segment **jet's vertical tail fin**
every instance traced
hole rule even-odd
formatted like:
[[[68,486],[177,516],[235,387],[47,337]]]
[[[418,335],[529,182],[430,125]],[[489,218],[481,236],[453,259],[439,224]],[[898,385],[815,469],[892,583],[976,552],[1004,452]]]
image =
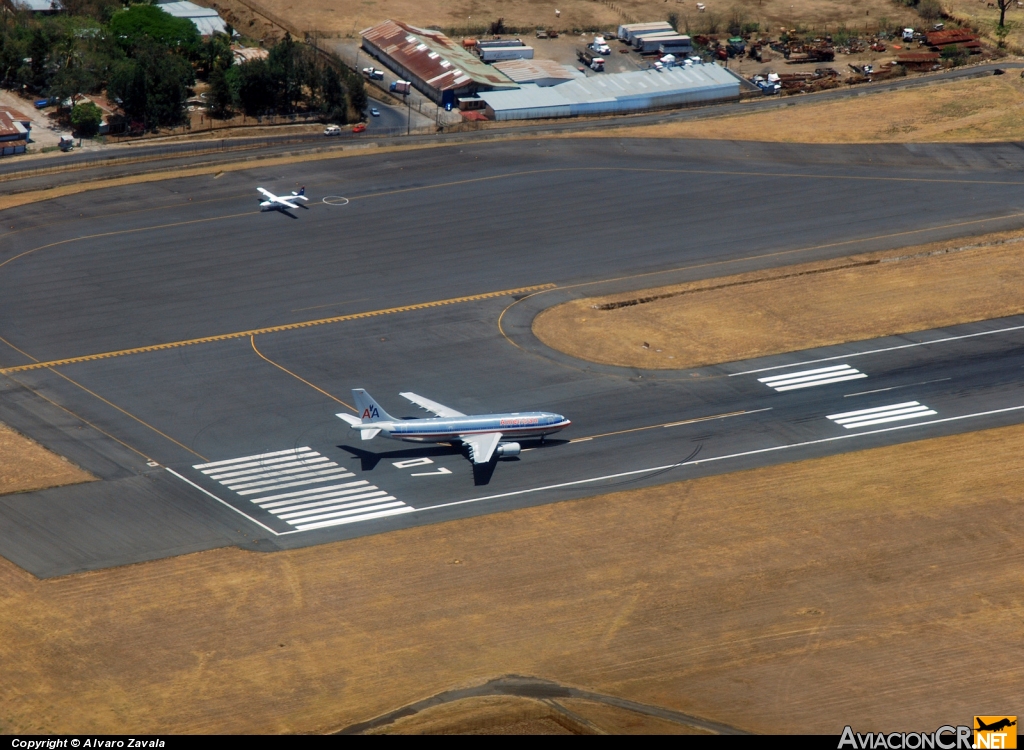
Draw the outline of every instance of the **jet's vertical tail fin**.
[[[357,411],[361,418],[363,423],[383,421],[393,421],[393,419],[383,408],[379,406],[369,394],[363,389],[353,389],[352,392]]]

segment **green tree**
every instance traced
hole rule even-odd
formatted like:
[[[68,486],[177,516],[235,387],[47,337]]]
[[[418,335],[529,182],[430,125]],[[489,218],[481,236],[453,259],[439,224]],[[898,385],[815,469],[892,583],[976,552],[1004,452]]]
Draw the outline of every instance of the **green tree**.
[[[184,117],[184,104],[194,83],[193,69],[185,58],[154,42],[140,44],[133,51],[133,57],[116,64],[112,70],[108,87],[110,94],[120,101],[123,110],[129,119],[145,122],[146,128],[179,124]]]
[[[333,66],[327,64],[320,77],[320,110],[327,120],[343,124],[347,121],[347,115],[344,89],[341,78]]]
[[[346,69],[346,76],[345,80],[349,98],[349,106],[356,112],[363,112],[368,105],[368,101],[364,85],[363,78],[354,71],[350,69]]]
[[[288,113],[292,112],[301,96],[303,83],[302,68],[300,57],[300,51],[291,36],[286,33],[285,38],[271,49],[267,63],[270,72],[274,79],[275,89],[278,99],[278,109]]]
[[[29,58],[30,80],[26,83],[38,90],[42,90],[47,84],[46,65],[51,45],[51,40],[40,25],[33,30],[27,48],[27,54]]]
[[[230,111],[233,99],[232,90],[227,75],[221,67],[216,66],[209,76],[210,92],[210,105],[211,113],[218,117],[223,117]]]
[[[245,113],[250,116],[256,116],[272,110],[275,106],[277,90],[275,78],[272,74],[266,61],[262,60],[252,60],[236,67],[237,85],[237,95],[239,104]]]
[[[12,34],[8,34],[5,29],[0,38],[0,81],[7,82],[13,79],[16,72],[23,64],[23,60],[27,55],[26,46],[22,41]]]
[[[200,45],[200,36],[194,24],[188,19],[174,17],[154,5],[133,5],[126,10],[116,13],[109,22],[109,30],[127,51],[143,42],[153,42],[190,57],[196,56]]]
[[[197,63],[197,74],[202,79],[208,79],[218,65],[224,70],[228,69],[233,63],[234,55],[230,46],[230,38],[224,34],[214,34],[208,39],[201,43]]]
[[[75,131],[82,137],[91,137],[96,135],[102,122],[102,113],[98,106],[92,102],[87,100],[74,106],[70,116],[71,123]]]

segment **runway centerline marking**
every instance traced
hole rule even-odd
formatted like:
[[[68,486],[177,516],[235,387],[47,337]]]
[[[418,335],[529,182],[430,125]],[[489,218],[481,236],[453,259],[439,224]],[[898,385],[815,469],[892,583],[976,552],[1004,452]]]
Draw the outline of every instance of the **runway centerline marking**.
[[[1023,325],[942,338],[930,341],[920,342],[840,355],[793,363],[762,368],[729,374],[728,377],[732,377],[812,364],[869,355],[950,342],[983,336],[1024,330],[1024,325]]]
[[[0,368],[0,375],[39,369],[51,368],[117,357],[160,351],[189,346],[288,331],[318,326],[433,308],[531,292],[544,289],[555,288],[555,284],[544,284],[434,301],[332,317],[198,338],[139,347],[4,368]]]
[[[798,443],[771,447],[707,458],[681,462],[569,482],[440,504],[415,509],[422,512],[532,493],[575,486],[648,473],[654,473],[687,466],[692,466],[743,457],[857,438],[900,430],[919,428],[932,425],[1017,411],[1024,410],[1024,405],[922,422],[842,435]]]
[[[771,410],[773,407],[769,407],[755,410],[743,411],[738,411],[689,419],[685,420],[646,426],[582,437],[573,439],[569,441],[570,444],[589,441],[600,438],[642,431],[659,428],[668,428],[701,422],[721,419]]]

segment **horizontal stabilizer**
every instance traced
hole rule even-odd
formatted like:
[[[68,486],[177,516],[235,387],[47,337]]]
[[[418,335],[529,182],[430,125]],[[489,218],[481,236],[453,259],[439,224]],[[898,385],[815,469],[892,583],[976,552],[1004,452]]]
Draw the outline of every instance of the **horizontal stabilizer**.
[[[361,420],[359,418],[352,415],[343,413],[336,414],[336,416],[352,426],[356,426],[361,424]]]
[[[371,440],[380,432],[380,428],[375,428],[371,429],[365,429],[361,430],[361,439],[364,441]]]

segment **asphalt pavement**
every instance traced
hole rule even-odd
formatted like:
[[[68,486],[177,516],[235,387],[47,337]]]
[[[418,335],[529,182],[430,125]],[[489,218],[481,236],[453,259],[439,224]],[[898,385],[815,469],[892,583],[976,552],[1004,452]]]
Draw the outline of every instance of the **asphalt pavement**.
[[[529,331],[538,310],[567,299],[1024,226],[1024,153],[1014,145],[845,147],[580,139],[484,144],[266,168],[97,191],[5,211],[0,239],[0,419],[98,475],[101,482],[0,498],[0,554],[42,578],[229,545],[269,551],[612,491],[1024,421],[1024,316],[687,371],[648,371],[585,364],[545,348]],[[351,387],[366,387],[396,417],[425,416],[397,394],[408,389],[466,413],[549,410],[574,420],[565,433],[479,472],[455,448],[358,439],[335,414],[347,410]],[[305,185],[309,207],[288,213],[258,211],[257,185],[281,194]]]

